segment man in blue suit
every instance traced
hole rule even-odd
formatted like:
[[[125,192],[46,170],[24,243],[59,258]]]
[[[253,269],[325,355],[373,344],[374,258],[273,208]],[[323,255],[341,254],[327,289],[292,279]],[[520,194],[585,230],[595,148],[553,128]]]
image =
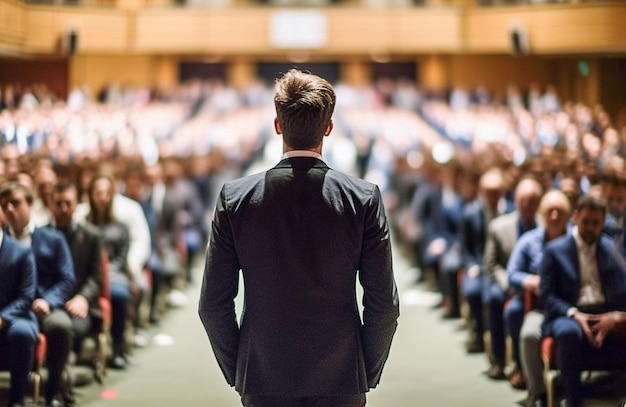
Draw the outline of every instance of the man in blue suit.
[[[605,224],[606,204],[604,200],[591,194],[581,197],[573,214],[574,226],[570,233],[549,243],[546,247],[540,270],[540,299],[545,312],[544,333],[556,339],[556,361],[561,374],[565,396],[569,407],[578,407],[584,405],[580,379],[582,356],[592,348],[597,348],[626,363],[626,354],[615,339],[614,331],[626,327],[626,271],[616,256],[611,238],[602,233]]]
[[[34,198],[32,191],[26,186],[13,182],[9,182],[0,187],[0,205],[3,207],[8,225],[8,233],[25,246],[31,247],[35,258],[37,287],[31,307],[39,321],[42,332],[46,335],[48,344],[47,361],[49,375],[46,387],[46,405],[53,405],[54,399],[61,388],[63,371],[67,361],[73,340],[73,329],[71,320],[64,306],[74,293],[75,279],[70,251],[64,237],[57,230],[35,227],[31,218],[31,214]]]
[[[277,114],[274,124],[277,133],[283,136],[283,159],[268,171],[226,183],[221,191],[212,225],[199,307],[199,313],[219,364],[228,383],[241,394],[243,405],[249,407],[339,406],[360,407],[365,406],[365,393],[378,385],[389,353],[399,314],[399,305],[392,267],[390,233],[379,188],[375,185],[330,169],[321,158],[323,140],[333,129],[332,115],[335,103],[335,93],[330,84],[322,78],[292,69],[276,82],[275,103]],[[235,313],[234,300],[238,291],[240,270],[245,281],[245,310],[239,326]],[[364,289],[362,319],[357,304],[356,279]]]
[[[35,316],[30,308],[35,295],[36,283],[34,258],[31,249],[22,246],[0,229],[0,285],[0,348],[7,357],[11,378],[11,385],[9,393],[9,406],[23,406],[29,372],[33,366],[34,352],[39,330]]]

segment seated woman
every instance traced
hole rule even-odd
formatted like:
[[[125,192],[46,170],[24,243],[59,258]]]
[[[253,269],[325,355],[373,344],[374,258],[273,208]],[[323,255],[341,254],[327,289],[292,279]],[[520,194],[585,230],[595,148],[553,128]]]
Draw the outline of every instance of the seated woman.
[[[129,304],[131,299],[130,276],[127,265],[127,257],[130,241],[128,228],[122,223],[116,220],[113,215],[112,208],[113,199],[115,192],[115,184],[113,178],[104,174],[94,176],[89,186],[89,202],[90,208],[86,218],[100,233],[104,250],[108,256],[109,264],[109,274],[112,308],[111,334],[113,345],[113,352],[112,367],[122,369],[126,367],[126,361],[124,347],[124,336]]]

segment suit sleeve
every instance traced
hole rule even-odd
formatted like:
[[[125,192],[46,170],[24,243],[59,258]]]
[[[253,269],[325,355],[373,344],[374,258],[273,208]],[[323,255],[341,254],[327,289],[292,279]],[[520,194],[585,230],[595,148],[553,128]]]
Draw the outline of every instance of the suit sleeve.
[[[78,287],[78,294],[86,298],[89,304],[93,304],[100,294],[102,282],[101,257],[101,249],[100,240],[95,234],[90,236],[89,254],[90,264],[88,270],[88,276],[82,286]]]
[[[73,263],[68,245],[63,237],[59,237],[52,240],[57,250],[55,259],[57,263],[57,282],[41,294],[41,297],[48,302],[51,308],[60,308],[64,307],[66,301],[70,299],[75,289],[75,277],[73,267]]]
[[[360,260],[359,275],[360,283],[363,288],[363,323],[361,329],[361,333],[368,386],[374,389],[379,383],[384,365],[388,357],[392,341],[397,325],[397,319],[399,315],[399,302],[397,290],[393,274],[389,227],[387,221],[379,190],[376,186],[366,211],[364,234]]]
[[[466,269],[468,269],[474,265],[478,265],[482,270],[481,260],[477,254],[476,241],[477,240],[476,233],[474,229],[472,216],[468,210],[463,210],[462,216],[460,237],[462,258],[463,263]]]
[[[140,206],[137,202],[133,207],[134,220],[133,224],[129,227],[129,233],[130,239],[127,257],[127,263],[136,280],[137,281],[141,280],[143,268],[147,263],[151,253],[151,239],[148,224],[144,213]]]
[[[504,265],[499,262],[499,258],[504,257],[500,255],[503,251],[502,247],[502,243],[498,237],[496,232],[490,223],[488,227],[488,232],[485,244],[484,264],[486,275],[490,281],[498,283],[502,289],[506,290],[508,287],[508,282],[506,276],[506,265]]]
[[[547,322],[559,316],[566,316],[568,309],[576,305],[567,302],[559,296],[561,283],[558,278],[562,265],[557,261],[553,247],[547,246],[545,251],[540,268],[540,291],[539,295],[540,303],[545,312]]]
[[[209,338],[212,348],[218,363],[229,385],[234,386],[235,382],[239,339],[239,329],[236,319],[235,305],[234,300],[238,292],[240,267],[236,251],[227,208],[226,197],[226,187],[223,187],[216,205],[215,215],[212,222],[199,303],[199,315]]]
[[[36,267],[33,252],[29,249],[23,252],[17,262],[17,272],[20,276],[19,293],[18,297],[0,311],[0,317],[10,325],[17,317],[23,317],[29,312],[32,303],[35,297],[36,287]]]
[[[523,291],[524,289],[523,285],[526,278],[530,275],[529,271],[530,259],[527,252],[529,245],[529,240],[525,239],[520,241],[515,245],[507,264],[507,275],[509,284],[518,291]]]

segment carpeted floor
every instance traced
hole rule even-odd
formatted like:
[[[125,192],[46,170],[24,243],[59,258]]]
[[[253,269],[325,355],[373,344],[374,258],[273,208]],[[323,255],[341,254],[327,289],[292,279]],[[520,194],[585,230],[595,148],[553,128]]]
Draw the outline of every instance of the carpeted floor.
[[[467,333],[459,327],[460,321],[443,321],[437,311],[430,308],[434,298],[427,290],[413,284],[414,275],[402,257],[398,255],[394,263],[402,306],[398,329],[380,387],[368,393],[368,406],[393,407],[433,406],[460,407],[493,407],[512,406],[526,395],[523,391],[514,390],[505,382],[493,382],[481,374],[488,366],[485,355],[466,355],[463,346]],[[124,371],[109,370],[104,386],[94,383],[77,388],[77,405],[86,407],[189,406],[227,407],[240,405],[237,394],[225,382],[211,352],[208,340],[197,316],[197,304],[201,267],[199,263],[194,272],[196,283],[187,288],[188,304],[170,311],[161,322],[149,332],[150,341],[146,347],[134,351],[131,365]],[[618,396],[612,396],[606,401],[602,395],[589,402],[591,406],[618,406]],[[609,392],[614,392],[616,386],[626,393],[626,381],[609,384],[614,387]],[[0,383],[5,398],[8,379],[5,375]],[[76,371],[80,375],[91,374],[87,367],[81,367]]]

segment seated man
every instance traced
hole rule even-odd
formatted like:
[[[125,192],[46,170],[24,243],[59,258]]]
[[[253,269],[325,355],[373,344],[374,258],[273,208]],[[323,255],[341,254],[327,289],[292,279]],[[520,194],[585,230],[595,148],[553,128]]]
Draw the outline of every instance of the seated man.
[[[34,198],[32,191],[26,186],[10,181],[0,188],[0,203],[3,207],[9,227],[8,232],[25,246],[32,248],[36,266],[36,287],[35,298],[31,306],[40,323],[41,331],[46,335],[48,347],[47,355],[48,379],[46,386],[46,406],[53,405],[56,396],[61,389],[63,372],[69,355],[73,338],[73,332],[71,320],[64,306],[73,293],[75,280],[70,252],[65,240],[60,233],[52,229],[35,227],[34,222],[31,217]]]
[[[39,331],[36,318],[30,308],[35,295],[36,282],[35,273],[35,261],[31,250],[19,244],[0,229],[0,278],[2,282],[0,286],[0,350],[7,356],[11,379],[11,384],[8,401],[8,406],[23,406],[29,373],[33,365],[34,351]],[[2,207],[13,205],[9,202],[3,203]]]
[[[533,178],[523,178],[517,185],[514,192],[515,211],[501,216],[492,220],[488,226],[484,257],[484,264],[486,276],[487,305],[489,321],[489,329],[491,337],[491,361],[492,365],[486,375],[492,379],[499,380],[506,378],[504,373],[505,357],[505,325],[511,327],[510,320],[519,320],[517,326],[521,326],[523,307],[515,307],[516,303],[510,303],[505,313],[504,304],[510,296],[509,287],[506,271],[507,263],[517,240],[524,233],[535,228],[537,224],[536,213],[543,191],[541,184]],[[515,367],[509,379],[512,386],[519,389],[526,387],[520,368],[517,344],[514,339],[512,356]],[[516,333],[513,338],[517,338]]]
[[[487,228],[490,221],[500,215],[511,212],[513,206],[505,199],[505,180],[501,170],[494,167],[485,172],[479,180],[479,191],[478,196],[475,200],[464,205],[462,213],[461,235],[460,239],[462,257],[465,270],[462,286],[462,293],[468,303],[472,325],[470,332],[470,338],[466,346],[467,353],[479,353],[484,351],[483,336],[484,332],[483,309],[485,302],[487,281],[484,275],[484,255],[487,236]]]
[[[564,193],[558,190],[551,190],[544,195],[540,203],[538,211],[543,221],[543,225],[524,234],[517,242],[507,264],[507,274],[510,285],[515,290],[515,294],[511,301],[511,308],[523,310],[533,305],[525,303],[525,290],[538,293],[540,280],[539,274],[539,268],[542,261],[544,248],[547,243],[567,233],[567,227],[571,212],[570,201]],[[525,313],[523,319],[509,319],[509,329],[514,347],[518,347],[520,365],[527,383],[528,397],[524,402],[530,407],[534,407],[538,403],[544,406],[546,399],[546,390],[543,378],[543,366],[540,353],[541,327],[543,320],[543,312],[537,308]]]
[[[72,296],[65,304],[65,308],[72,319],[74,330],[74,341],[73,350],[79,357],[83,339],[91,330],[94,318],[99,319],[101,315],[98,299],[101,292],[101,247],[99,235],[85,225],[79,224],[73,221],[73,214],[78,204],[76,187],[72,183],[63,182],[52,186],[50,207],[53,217],[53,227],[62,232],[70,248],[76,281],[75,289]]]
[[[544,334],[554,336],[556,343],[556,363],[561,372],[563,388],[568,407],[578,407],[584,405],[581,384],[582,356],[593,347],[599,349],[626,364],[626,353],[611,333],[617,328],[626,326],[626,271],[616,257],[611,238],[602,234],[607,208],[604,200],[592,195],[581,197],[573,214],[574,226],[570,233],[551,242],[546,247],[540,270],[540,300],[545,312]]]

